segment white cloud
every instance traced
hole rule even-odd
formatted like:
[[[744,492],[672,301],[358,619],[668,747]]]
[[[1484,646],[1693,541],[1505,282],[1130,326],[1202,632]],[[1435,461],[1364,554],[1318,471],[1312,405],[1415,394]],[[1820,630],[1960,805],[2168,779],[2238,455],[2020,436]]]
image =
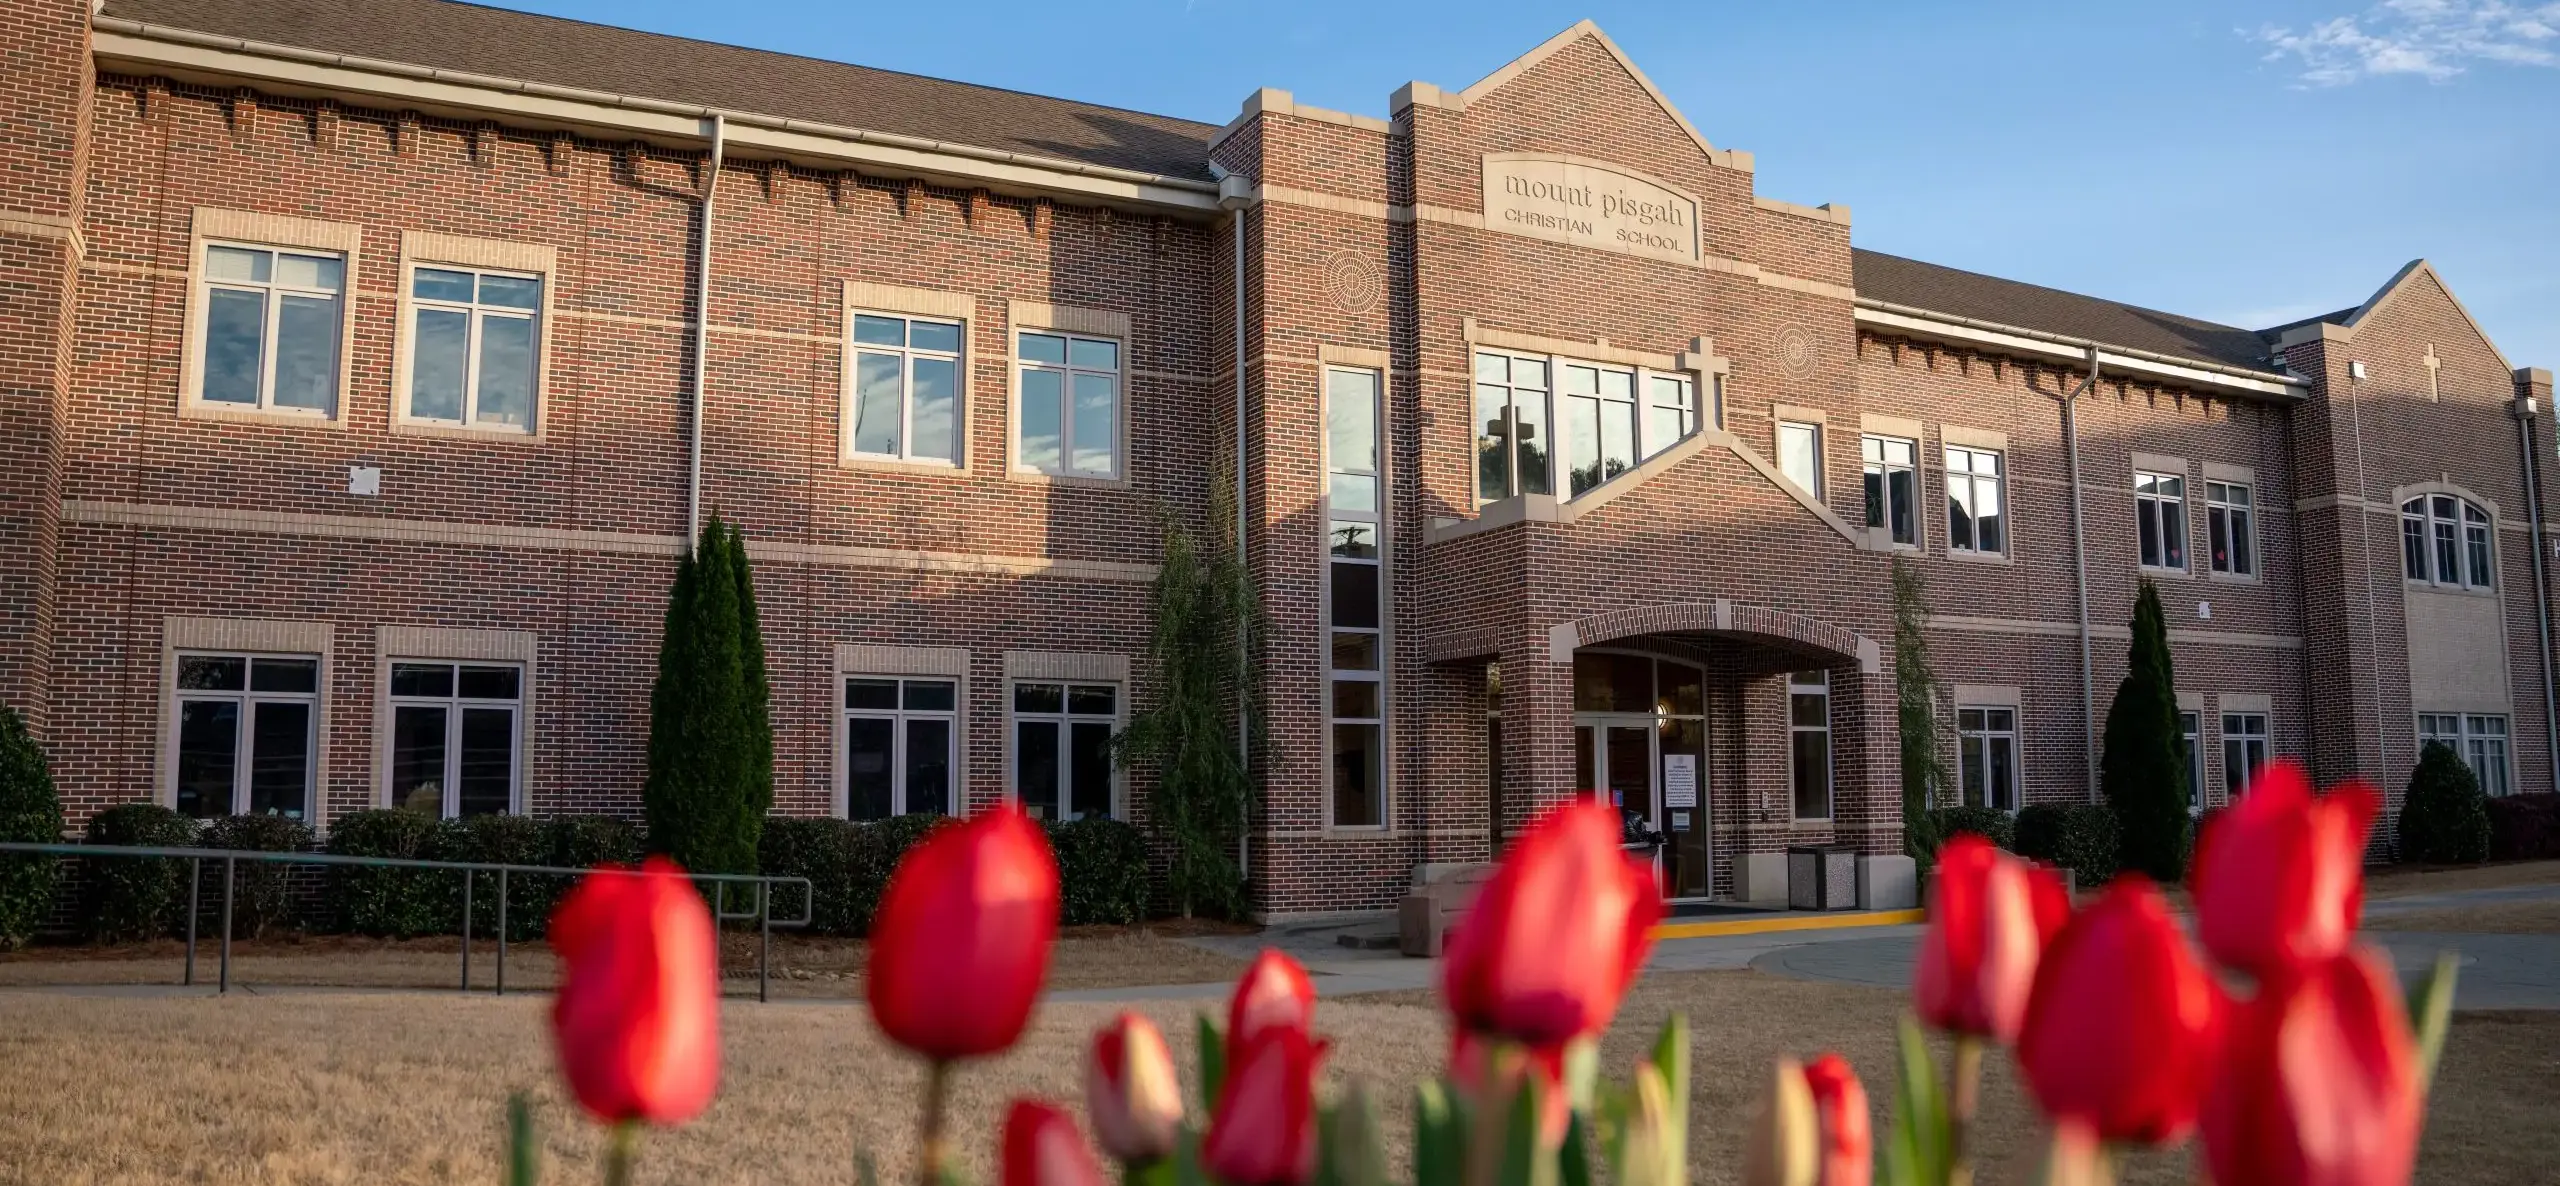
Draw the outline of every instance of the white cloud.
[[[2265,60],[2298,66],[2300,84],[2317,87],[2337,86],[2379,76],[2414,76],[2438,83],[2449,81],[2475,62],[2547,67],[2560,66],[2560,3],[2507,3],[2500,0],[2385,0],[2360,14],[2335,17],[2303,28],[2265,26],[2242,35],[2267,47]]]

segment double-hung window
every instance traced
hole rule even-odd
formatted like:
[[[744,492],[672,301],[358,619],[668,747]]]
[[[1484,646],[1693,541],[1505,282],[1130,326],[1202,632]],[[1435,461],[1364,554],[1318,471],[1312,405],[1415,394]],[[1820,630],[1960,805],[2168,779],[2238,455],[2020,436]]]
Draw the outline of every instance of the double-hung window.
[[[1832,781],[1828,671],[1812,670],[1790,674],[1788,683],[1791,768],[1795,817],[1801,820],[1830,818]]]
[[[1945,474],[1948,502],[1949,550],[1994,556],[2006,553],[2004,489],[2001,452],[1952,445],[1945,450]]]
[[[2184,572],[2187,568],[2187,527],[2183,476],[2138,471],[2135,475],[2135,501],[2140,567]]]
[[[2492,547],[2492,520],[2485,510],[2469,500],[2452,495],[2438,494],[2413,497],[2402,504],[2405,578],[2449,588],[2493,589],[2494,585],[2494,557]]]
[[[1649,412],[1643,439],[1643,456],[1651,457],[1694,432],[1699,424],[1697,393],[1691,380],[1686,376],[1649,374],[1644,378],[1649,397]]]
[[[1819,423],[1781,422],[1776,426],[1776,444],[1778,464],[1783,476],[1817,499],[1822,498],[1822,427]]]
[[[2201,718],[2199,712],[2182,710],[2179,714],[2181,736],[2186,750],[2185,789],[2190,811],[2200,811],[2202,806],[2203,766],[2203,754],[2201,748]]]
[[[950,679],[849,676],[844,679],[843,712],[845,816],[853,820],[877,820],[907,814],[951,815],[954,801],[957,734],[957,682]]]
[[[1372,827],[1384,824],[1384,731],[1386,691],[1384,683],[1382,529],[1385,503],[1380,474],[1380,383],[1377,371],[1335,367],[1325,371],[1327,547],[1328,551],[1327,656],[1331,762],[1331,824],[1341,827]]]
[[[2268,723],[2265,714],[2252,712],[2226,712],[2221,715],[2222,746],[2227,802],[2233,802],[2246,792],[2268,757]]]
[[[961,460],[963,323],[955,320],[857,312],[853,315],[850,376],[852,405],[845,448],[848,456],[957,465]]]
[[[1891,543],[1900,546],[1918,546],[1918,482],[1916,466],[1917,444],[1911,439],[1868,434],[1862,437],[1866,523],[1869,530],[1886,532]]]
[[[2508,750],[2508,719],[2505,715],[2438,713],[2418,715],[2418,730],[2421,747],[2432,742],[2446,745],[2471,768],[2484,795],[2499,796],[2511,793],[2511,775]]]
[[[522,669],[516,665],[392,660],[389,673],[389,701],[391,714],[390,801],[393,806],[446,818],[519,811],[522,703]]]
[[[1055,475],[1117,479],[1121,415],[1122,347],[1117,340],[1063,332],[1022,330],[1017,334],[1018,407],[1016,464],[1019,468]]]
[[[2206,485],[2208,529],[2211,571],[2216,574],[2246,578],[2255,574],[2253,490],[2248,484],[2208,481]]]
[[[1488,502],[1525,494],[1553,493],[1547,427],[1550,366],[1546,357],[1479,351],[1475,359],[1478,490],[1478,500]]]
[[[275,815],[297,820],[309,818],[315,769],[319,660],[315,657],[179,654],[176,667],[172,806],[181,814],[199,820],[237,814]]]
[[[544,278],[541,274],[437,264],[417,264],[410,269],[409,373],[404,417],[415,423],[530,433],[535,431]]]
[[[1024,681],[1013,686],[1015,794],[1019,805],[1034,819],[1110,818],[1116,814],[1111,743],[1117,724],[1118,689],[1116,685]]]
[[[336,414],[346,281],[345,256],[333,253],[208,242],[204,258],[199,404],[326,417]]]
[[[2018,809],[2018,743],[2015,707],[1959,707],[1959,778],[1965,805],[2012,811]]]

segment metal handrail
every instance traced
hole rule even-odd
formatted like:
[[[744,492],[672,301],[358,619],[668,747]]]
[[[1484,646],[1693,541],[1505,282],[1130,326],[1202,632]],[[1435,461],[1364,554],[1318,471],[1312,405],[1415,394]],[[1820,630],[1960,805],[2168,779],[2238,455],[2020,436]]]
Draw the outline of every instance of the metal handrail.
[[[223,861],[224,882],[218,992],[228,993],[237,864],[241,861],[351,867],[456,871],[462,873],[461,991],[469,992],[473,888],[480,873],[495,873],[499,892],[497,950],[494,992],[504,995],[507,946],[508,879],[511,874],[580,877],[596,874],[638,877],[643,871],[633,868],[585,868],[486,862],[462,862],[340,854],[153,846],[96,845],[67,843],[0,842],[0,852],[63,856],[186,859],[190,864],[185,967],[181,984],[193,986],[203,863],[210,858]],[[695,883],[712,883],[712,908],[716,921],[756,922],[759,928],[758,1001],[768,1001],[772,929],[806,927],[814,918],[814,884],[805,876],[684,873]],[[776,886],[799,888],[804,908],[797,918],[773,918],[773,899]],[[753,885],[753,907],[734,912],[726,905],[730,884]]]

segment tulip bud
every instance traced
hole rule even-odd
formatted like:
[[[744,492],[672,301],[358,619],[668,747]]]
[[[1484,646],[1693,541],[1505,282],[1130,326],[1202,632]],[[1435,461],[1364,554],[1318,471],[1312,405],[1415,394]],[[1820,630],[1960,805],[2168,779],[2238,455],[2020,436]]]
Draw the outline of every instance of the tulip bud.
[[[1872,1122],[1866,1093],[1850,1064],[1837,1053],[1826,1053],[1804,1068],[1804,1078],[1812,1097],[1820,1130],[1821,1154],[1820,1186],[1869,1186],[1872,1181]]]
[[[2221,990],[2197,959],[2154,885],[2137,873],[2120,876],[2101,899],[2072,918],[2043,956],[2017,1044],[2017,1058],[2032,1093],[2050,1117],[2087,1123],[2104,1140],[2153,1144],[2174,1141],[2192,1127],[2210,1068],[2222,1002]]]
[[[1226,1046],[1231,1055],[1266,1028],[1283,1027],[1311,1033],[1316,993],[1309,975],[1298,961],[1275,948],[1264,948],[1237,982],[1230,1001]]]
[[[1045,978],[1060,910],[1058,872],[1046,837],[1018,808],[1001,806],[933,830],[902,858],[884,891],[872,925],[867,997],[875,1022],[896,1043],[938,1062],[988,1054],[1008,1048],[1020,1037]]]
[[[1015,1100],[1008,1111],[1002,1130],[1000,1186],[1103,1186],[1103,1179],[1071,1117],[1056,1107],[1032,1100]]]
[[[1936,1029],[2012,1042],[2021,1022],[2043,948],[2069,914],[2067,895],[2052,870],[2033,867],[2003,852],[1978,835],[1963,832],[1942,845],[1933,879],[1931,908],[1916,967],[1915,998],[1921,1019]]]
[[[1085,1088],[1088,1115],[1100,1146],[1115,1159],[1130,1164],[1154,1162],[1173,1152],[1183,1114],[1180,1088],[1168,1046],[1158,1028],[1143,1015],[1125,1011],[1095,1035],[1086,1067]]]
[[[1683,1186],[1688,1181],[1685,1161],[1687,1116],[1673,1116],[1670,1084],[1659,1066],[1648,1059],[1637,1066],[1630,1104],[1619,1117],[1611,1145],[1612,1177],[1617,1186]]]
[[[1755,1109],[1747,1135],[1743,1178],[1744,1186],[1817,1186],[1821,1165],[1820,1134],[1814,1099],[1800,1064],[1790,1056],[1778,1057],[1768,1086]]]
[[[2389,957],[2372,948],[2361,948],[2262,989],[2260,996],[2235,1010],[2200,1121],[2206,1162],[2216,1182],[2352,1186],[2405,1186],[2410,1181],[2423,1113],[2417,1044]]]
[[[1622,997],[1651,952],[1653,927],[1665,910],[1653,872],[1630,861],[1621,847],[1622,817],[1605,803],[1576,802],[1553,810],[1515,841],[1450,937],[1443,969],[1444,995],[1461,1028],[1505,1036],[1535,1047],[1555,1046],[1606,1029]]]
[[[2266,981],[2338,957],[2351,944],[2361,906],[2363,854],[2370,829],[2382,802],[2371,785],[2354,781],[2316,798],[2300,765],[2281,758],[2263,768],[2251,781],[2249,793],[2218,814],[2201,835],[2191,878],[2199,938],[2214,959]]]
[[[639,876],[602,869],[585,877],[554,912],[548,935],[565,969],[552,1009],[553,1035],[564,1076],[584,1109],[604,1122],[682,1123],[703,1111],[716,1091],[719,1069],[717,948],[712,922],[703,900],[677,866],[663,857],[651,857]]]

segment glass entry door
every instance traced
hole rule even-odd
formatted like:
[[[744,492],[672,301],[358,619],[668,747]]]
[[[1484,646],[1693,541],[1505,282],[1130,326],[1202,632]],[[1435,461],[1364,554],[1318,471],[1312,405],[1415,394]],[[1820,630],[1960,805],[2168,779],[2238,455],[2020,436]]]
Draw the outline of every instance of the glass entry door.
[[[1666,897],[1702,898],[1709,893],[1703,779],[1703,720],[1577,713],[1575,734],[1577,786],[1616,806],[1624,822],[1623,840],[1654,861]]]

